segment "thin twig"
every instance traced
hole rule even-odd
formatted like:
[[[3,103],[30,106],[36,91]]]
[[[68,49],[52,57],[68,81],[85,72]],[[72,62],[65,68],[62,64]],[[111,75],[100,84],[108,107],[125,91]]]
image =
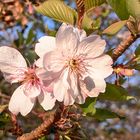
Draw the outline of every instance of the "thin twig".
[[[132,44],[139,36],[140,35],[135,36],[131,34],[128,38],[122,41],[116,48],[113,53],[113,58],[114,62],[124,53],[126,49],[128,49],[131,44],[132,46]]]
[[[78,18],[77,25],[79,29],[82,29],[82,23],[84,15],[85,9],[84,4],[84,0],[76,0],[77,10],[78,14]]]

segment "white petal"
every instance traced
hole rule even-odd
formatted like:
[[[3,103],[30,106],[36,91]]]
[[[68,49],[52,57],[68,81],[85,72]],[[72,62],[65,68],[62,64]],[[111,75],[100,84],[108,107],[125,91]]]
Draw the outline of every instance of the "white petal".
[[[68,52],[68,54],[72,54],[76,51],[77,47],[78,44],[80,40],[79,41],[79,36],[77,36],[77,31],[76,33],[75,28],[69,25],[65,25],[65,24],[61,26],[58,31],[56,37],[56,44],[58,48],[59,46],[59,49],[63,49],[65,50],[66,48],[67,52],[66,50],[65,53]]]
[[[45,54],[43,62],[44,68],[49,71],[57,72],[61,70],[62,70],[65,65],[65,60],[61,54],[56,50],[57,51],[50,52]]]
[[[22,86],[24,86],[24,94],[29,98],[33,98],[38,96],[41,92],[41,88],[38,84],[34,85],[32,83],[28,82],[29,83],[26,83]]]
[[[26,61],[25,60],[21,54],[16,49],[9,47],[5,46],[1,46],[3,47],[0,47],[0,70],[5,74],[5,78],[11,82],[13,81],[9,79],[13,79],[14,82],[16,82],[23,77],[24,74],[23,74],[25,70],[27,67]]]
[[[82,40],[83,41],[79,44],[77,54],[86,54],[86,55],[88,58],[93,57],[91,58],[97,57],[103,54],[103,53],[105,49],[106,44],[105,40],[101,39],[100,36],[96,35],[92,35],[88,37]]]
[[[84,82],[80,80],[79,82],[80,88],[80,92],[75,101],[77,102],[75,103],[81,104],[85,103],[85,99],[87,98],[87,92],[90,92],[88,91],[87,90],[86,86]]]
[[[55,38],[50,36],[44,36],[39,39],[39,44],[38,42],[35,46],[35,51],[39,57],[43,57],[45,53],[52,51],[55,47],[56,46],[55,43]]]
[[[35,65],[40,68],[43,68],[43,57],[40,57],[36,62],[35,60]]]
[[[54,107],[56,99],[52,93],[44,92],[42,92],[38,97],[39,102],[43,108],[47,111],[48,110],[50,110]]]
[[[62,102],[65,96],[65,93],[66,95],[68,88],[69,90],[69,85],[67,80],[68,74],[68,70],[67,69],[63,71],[59,78],[54,84],[54,95],[58,101]]]
[[[12,113],[16,115],[20,112],[23,116],[25,116],[31,111],[33,107],[35,102],[35,98],[31,98],[33,99],[26,97],[28,96],[25,96],[23,92],[24,88],[25,87],[21,86],[17,88],[13,94],[10,100],[9,105],[9,109]]]
[[[93,97],[97,97],[101,91],[102,93],[105,92],[106,87],[106,83],[104,79],[99,77],[98,78],[96,77],[95,79],[95,75],[93,81],[95,83],[90,86],[90,89],[89,86],[91,84],[90,81],[91,80],[85,80],[84,83],[83,87],[82,87],[84,91],[85,91],[88,96]]]
[[[88,64],[89,65],[88,70],[91,71],[92,74],[96,75],[96,77],[100,77],[105,78],[112,74],[113,70],[112,66],[111,66],[113,63],[112,58],[108,55],[103,55],[94,59],[88,59],[86,60]]]

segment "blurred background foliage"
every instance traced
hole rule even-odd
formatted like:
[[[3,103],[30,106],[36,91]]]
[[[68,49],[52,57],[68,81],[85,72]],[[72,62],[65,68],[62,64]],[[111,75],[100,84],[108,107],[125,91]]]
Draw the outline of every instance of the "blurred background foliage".
[[[70,108],[80,119],[73,118],[65,130],[60,129],[60,124],[55,125],[59,128],[59,133],[61,134],[60,139],[66,139],[78,140],[82,139],[99,140],[140,140],[140,85],[139,61],[140,49],[140,41],[138,38],[125,53],[117,60],[116,65],[125,65],[136,55],[138,61],[131,66],[136,69],[133,75],[131,76],[118,75],[114,74],[106,80],[108,83],[106,93],[99,96],[98,99],[86,99],[88,100],[85,104],[81,106],[83,112],[83,116],[78,116],[81,111],[75,107]],[[77,15],[76,10],[76,4],[74,0],[65,0],[64,3],[69,6],[69,8],[64,5],[59,5],[59,0],[51,1],[51,6],[48,4],[41,4],[46,0],[0,0],[0,46],[10,46],[19,50],[26,59],[30,66],[38,57],[34,51],[35,44],[40,37],[46,35],[55,36],[56,33],[62,21],[73,24],[76,22]],[[107,41],[106,52],[111,55],[112,50],[123,40],[127,38],[130,34],[125,21],[131,15],[134,17],[139,18],[140,13],[139,9],[134,12],[132,6],[128,3],[124,7],[125,0],[121,0],[120,4],[117,0],[107,0],[111,6],[103,2],[105,0],[99,0],[97,4],[101,4],[103,5],[93,8],[95,3],[89,2],[85,3],[85,7],[86,13],[83,20],[82,27],[88,32],[86,34],[95,33],[100,35]],[[12,135],[12,125],[7,105],[14,90],[18,85],[17,84],[11,85],[4,80],[2,75],[0,72],[0,139],[5,140],[13,140],[17,138]],[[27,117],[18,116],[18,121],[25,132],[29,132],[40,124],[43,119],[41,114],[45,113],[41,107],[37,104],[33,111]],[[52,135],[40,138],[40,140],[47,140],[53,139],[56,127],[51,129]],[[59,7],[56,15],[51,12],[55,6]],[[125,88],[115,86],[116,81]],[[120,7],[119,8],[114,5],[116,1]],[[111,24],[113,27],[108,28]],[[47,6],[48,10],[44,10]],[[123,22],[119,20],[123,18]],[[71,127],[71,130],[67,129]]]

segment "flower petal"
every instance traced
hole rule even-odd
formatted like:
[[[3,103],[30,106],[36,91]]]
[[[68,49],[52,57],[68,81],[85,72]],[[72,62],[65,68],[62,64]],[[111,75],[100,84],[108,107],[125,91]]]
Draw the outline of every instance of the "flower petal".
[[[76,51],[77,47],[78,44],[80,40],[79,41],[79,36],[77,34],[77,32],[76,32],[74,27],[70,25],[63,24],[59,29],[56,35],[56,44],[58,48],[64,50],[66,49],[68,51],[63,51],[68,54],[64,54],[67,55],[72,54]]]
[[[35,98],[31,98],[33,99],[27,97],[27,96],[24,95],[24,86],[21,86],[17,88],[14,92],[10,100],[9,105],[9,109],[12,113],[16,115],[20,112],[23,116],[25,116],[31,111],[33,107],[35,102]]]
[[[97,57],[103,54],[103,53],[105,49],[106,44],[105,40],[101,39],[100,36],[96,35],[90,35],[90,36],[82,40],[83,41],[79,43],[81,44],[79,44],[77,54],[84,54],[87,55],[85,56],[89,58],[93,57],[91,58]]]
[[[5,74],[5,78],[9,81],[12,82],[16,82],[23,78],[25,69],[27,68],[27,65],[25,60],[21,54],[16,49],[9,47],[5,46],[1,46],[3,47],[0,47],[0,70]]]
[[[55,38],[50,36],[44,36],[39,39],[39,44],[38,42],[35,46],[35,51],[39,57],[43,57],[45,53],[52,51],[55,47],[56,46],[55,43]]]
[[[49,71],[57,72],[63,69],[63,68],[65,64],[65,62],[63,58],[62,54],[59,53],[59,51],[55,51],[47,53],[46,53],[44,57],[43,64],[44,64],[44,68]]]
[[[29,98],[33,98],[38,96],[41,92],[41,88],[38,84],[34,85],[32,83],[28,82],[29,83],[26,83],[22,86],[24,86],[24,94]]]
[[[96,75],[96,77],[100,77],[105,78],[112,74],[113,70],[112,66],[111,66],[113,63],[112,58],[108,55],[103,55],[101,56],[96,58],[91,60],[92,59],[88,59],[86,60],[89,66],[88,69],[89,72],[90,70],[92,74]]]
[[[100,93],[101,91],[102,93],[105,92],[106,87],[106,83],[104,79],[99,77],[96,77],[96,79],[94,75],[93,84],[90,83],[91,80],[84,80],[83,82],[84,84],[82,86],[83,90],[85,91],[88,96],[93,97],[97,97]]]
[[[44,91],[44,92],[41,93],[38,97],[39,102],[43,108],[47,111],[48,110],[50,110],[54,107],[56,99],[52,93],[49,93]]]
[[[53,89],[54,95],[58,101],[62,102],[65,96],[65,93],[66,95],[68,88],[69,90],[69,85],[67,80],[68,74],[68,69],[67,69],[63,71],[58,80],[54,82],[54,91]]]

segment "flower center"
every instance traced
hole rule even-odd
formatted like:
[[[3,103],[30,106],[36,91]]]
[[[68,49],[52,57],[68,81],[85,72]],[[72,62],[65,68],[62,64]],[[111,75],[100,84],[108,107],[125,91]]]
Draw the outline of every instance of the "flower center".
[[[35,72],[35,69],[31,68],[29,68],[28,71],[25,72],[25,76],[23,82],[26,83],[24,82],[29,82],[33,85],[34,85],[40,82],[40,81]]]
[[[78,68],[78,63],[76,59],[71,59],[69,62],[69,67],[70,65],[71,69],[75,69]]]

